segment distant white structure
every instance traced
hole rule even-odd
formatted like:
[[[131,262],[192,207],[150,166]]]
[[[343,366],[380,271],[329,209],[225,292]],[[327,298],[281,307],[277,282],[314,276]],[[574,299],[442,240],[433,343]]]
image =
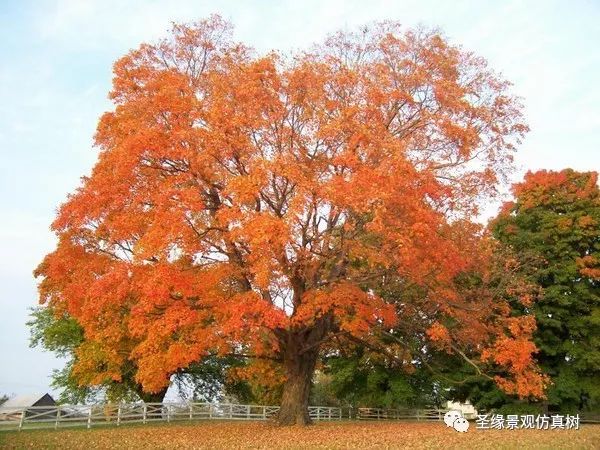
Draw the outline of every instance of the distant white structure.
[[[56,404],[55,400],[47,393],[44,394],[40,393],[35,394],[19,395],[9,399],[0,406],[0,419],[6,420],[14,418],[15,415],[20,416],[24,408],[29,407],[33,407],[48,406],[50,412]],[[36,409],[35,413],[37,414],[42,413],[45,409]],[[29,411],[26,412],[29,416]]]
[[[460,411],[466,419],[475,419],[477,415],[477,411],[473,405],[467,400],[465,403],[456,402],[448,401],[446,405],[446,409]]]

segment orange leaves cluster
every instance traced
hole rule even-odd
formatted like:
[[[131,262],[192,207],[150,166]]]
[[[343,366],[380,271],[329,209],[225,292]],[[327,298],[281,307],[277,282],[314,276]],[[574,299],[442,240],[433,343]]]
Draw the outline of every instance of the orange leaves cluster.
[[[589,172],[582,177],[576,172],[571,169],[565,169],[559,172],[542,170],[535,172],[529,172],[526,174],[523,182],[515,184],[513,188],[514,195],[519,198],[521,207],[525,209],[532,208],[541,205],[551,206],[562,203],[575,203],[579,200],[585,199],[592,200],[597,199],[597,192],[598,174],[595,172]],[[585,224],[590,219],[583,219]]]
[[[600,280],[600,260],[596,257],[592,255],[588,255],[577,259],[577,265],[581,274],[592,279],[596,280]]]
[[[353,284],[345,282],[334,285],[326,290],[320,290],[310,291],[305,294],[300,305],[296,310],[290,321],[295,325],[305,325],[326,314],[332,312],[338,321],[339,329],[358,336],[367,334],[374,325],[392,327],[396,321],[396,314],[393,305],[385,303],[383,299],[372,293],[366,292]]]
[[[506,392],[524,398],[531,396],[535,398],[544,398],[544,392],[550,381],[549,377],[541,372],[534,361],[534,354],[538,351],[532,340],[532,333],[536,330],[535,318],[531,316],[523,316],[521,317],[509,317],[503,322],[509,333],[500,333],[492,345],[483,351],[481,357],[483,361],[493,361],[508,372],[506,376],[495,375],[496,384]]]
[[[448,329],[443,325],[437,322],[432,325],[426,330],[426,334],[431,341],[442,348],[447,348],[451,342],[451,338]]]
[[[525,271],[522,266],[528,262],[516,259],[509,249],[502,248],[486,235],[480,240],[475,240],[472,246],[465,245],[472,257],[469,269],[454,280],[454,289],[438,289],[433,292],[440,305],[440,310],[428,311],[430,323],[426,331],[426,336],[434,348],[442,349],[467,363],[469,367],[477,367],[477,373],[493,374],[498,386],[508,393],[524,397],[543,397],[549,379],[542,374],[534,359],[537,349],[533,342],[533,334],[536,328],[535,316],[526,314],[514,318],[509,299],[529,309],[540,294],[540,288],[527,277],[527,270],[535,270],[535,263]],[[422,315],[426,311],[422,308],[418,313]]]

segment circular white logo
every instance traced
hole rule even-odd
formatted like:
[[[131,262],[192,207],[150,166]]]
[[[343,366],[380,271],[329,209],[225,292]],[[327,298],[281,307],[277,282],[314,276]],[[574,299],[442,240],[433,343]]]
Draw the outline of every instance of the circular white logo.
[[[447,427],[453,427],[456,431],[461,432],[466,432],[469,427],[469,422],[463,417],[462,412],[455,410],[449,410],[444,416],[444,421]]]
[[[451,410],[447,412],[446,413],[444,417],[444,421],[447,427],[453,427],[453,424],[455,420],[462,417],[462,413],[459,411],[455,410]]]
[[[458,417],[453,423],[453,427],[456,431],[461,432],[465,432],[469,429],[469,424],[468,420],[462,417]]]

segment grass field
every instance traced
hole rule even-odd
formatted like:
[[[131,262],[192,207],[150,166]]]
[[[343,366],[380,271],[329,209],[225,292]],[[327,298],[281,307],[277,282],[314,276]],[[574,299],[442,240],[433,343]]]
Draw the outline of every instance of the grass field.
[[[0,432],[0,449],[11,449],[37,448],[44,449],[200,449],[271,449],[275,448],[296,449],[341,449],[358,448],[387,449],[404,448],[429,449],[600,449],[600,425],[584,425],[578,430],[477,430],[472,428],[464,434],[445,427],[443,423],[387,422],[353,422],[321,423],[307,428],[289,427],[281,428],[269,423],[259,422],[195,422],[191,423],[125,426],[100,429],[35,430],[19,432]]]

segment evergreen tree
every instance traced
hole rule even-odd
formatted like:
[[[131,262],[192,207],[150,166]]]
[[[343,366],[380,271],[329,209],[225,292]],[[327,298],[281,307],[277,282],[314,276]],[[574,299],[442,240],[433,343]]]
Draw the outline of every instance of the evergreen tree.
[[[600,410],[600,196],[596,172],[578,172],[568,169],[559,172],[543,171],[527,174],[523,182],[514,186],[515,201],[506,205],[490,226],[498,241],[508,246],[521,258],[525,255],[536,254],[542,259],[535,280],[542,289],[541,297],[530,306],[538,322],[534,340],[539,349],[538,360],[541,366],[552,379],[546,402],[549,409],[564,412],[578,410]],[[523,307],[515,305],[515,313],[520,313]],[[496,400],[506,399],[505,395],[499,395]]]

